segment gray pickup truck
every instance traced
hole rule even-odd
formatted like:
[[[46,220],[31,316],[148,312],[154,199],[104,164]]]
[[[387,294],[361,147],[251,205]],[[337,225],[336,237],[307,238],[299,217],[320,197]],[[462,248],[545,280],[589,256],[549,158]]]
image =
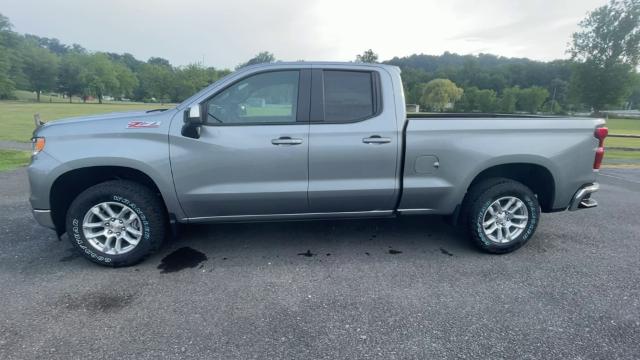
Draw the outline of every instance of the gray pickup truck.
[[[541,213],[596,207],[591,194],[599,189],[595,178],[604,154],[603,142],[607,132],[602,119],[476,114],[444,114],[407,116],[399,68],[376,64],[299,62],[249,66],[222,79],[171,109],[101,115],[55,121],[38,127],[34,132],[34,154],[28,170],[34,216],[40,224],[56,230],[59,237],[66,232],[71,242],[88,259],[105,266],[133,265],[158,248],[180,223],[274,221],[312,219],[380,217],[434,214],[445,215],[467,230],[473,243],[489,253],[507,253],[520,247],[534,235]]]

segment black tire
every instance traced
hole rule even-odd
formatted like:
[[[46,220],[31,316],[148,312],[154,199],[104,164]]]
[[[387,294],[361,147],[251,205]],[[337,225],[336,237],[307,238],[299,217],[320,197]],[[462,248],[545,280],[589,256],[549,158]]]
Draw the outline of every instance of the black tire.
[[[66,221],[66,227],[69,239],[76,249],[89,260],[101,265],[113,267],[120,267],[133,265],[141,261],[159,248],[164,240],[166,231],[166,217],[163,204],[159,196],[148,188],[136,182],[121,180],[115,180],[94,185],[77,196],[68,209]],[[123,204],[134,210],[141,222],[141,239],[133,249],[123,254],[108,254],[98,249],[89,243],[83,233],[82,226],[85,214],[93,207],[101,202],[113,202]]]
[[[499,254],[509,253],[519,248],[527,242],[534,234],[539,222],[540,214],[540,207],[537,199],[534,193],[526,186],[519,182],[510,179],[502,178],[492,178],[483,181],[473,186],[470,190],[463,204],[462,211],[462,223],[468,232],[473,243],[482,250],[490,253]],[[509,241],[504,243],[499,243],[491,240],[485,233],[482,225],[485,213],[491,204],[496,200],[506,196],[516,197],[524,203],[528,212],[528,220],[521,234]]]

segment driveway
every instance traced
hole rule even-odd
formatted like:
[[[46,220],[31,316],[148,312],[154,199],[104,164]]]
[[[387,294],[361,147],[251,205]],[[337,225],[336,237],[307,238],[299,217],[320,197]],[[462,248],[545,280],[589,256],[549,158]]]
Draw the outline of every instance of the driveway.
[[[543,215],[537,235],[518,252],[500,256],[481,254],[468,244],[463,234],[433,216],[397,219],[189,226],[181,237],[138,266],[120,269],[101,268],[76,255],[66,239],[59,243],[54,233],[36,225],[30,214],[25,170],[0,173],[0,359],[42,358],[46,359],[95,358],[151,359],[164,358],[351,359],[362,358],[401,359],[456,358],[640,358],[640,170],[602,170],[598,209]]]

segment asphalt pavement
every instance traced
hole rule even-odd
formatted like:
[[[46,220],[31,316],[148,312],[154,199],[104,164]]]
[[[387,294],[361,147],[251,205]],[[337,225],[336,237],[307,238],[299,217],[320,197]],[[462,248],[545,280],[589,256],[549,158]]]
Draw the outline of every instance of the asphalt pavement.
[[[463,233],[434,216],[395,219],[213,225],[188,226],[180,239],[166,244],[161,251],[137,266],[119,269],[102,268],[76,255],[66,238],[60,243],[53,232],[38,226],[31,216],[25,170],[0,173],[0,359],[157,359],[162,358],[253,359],[433,359],[448,358],[591,359],[640,358],[640,170],[612,169],[602,170],[601,191],[595,197],[601,205],[595,209],[543,215],[536,235],[527,245],[511,255],[489,255],[480,253],[468,243]]]

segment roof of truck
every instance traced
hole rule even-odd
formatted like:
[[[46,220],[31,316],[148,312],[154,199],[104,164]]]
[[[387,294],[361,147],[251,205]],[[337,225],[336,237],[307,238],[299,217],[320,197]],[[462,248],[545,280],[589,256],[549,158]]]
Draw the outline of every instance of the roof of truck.
[[[326,61],[303,61],[287,62],[277,61],[279,62],[267,63],[262,63],[258,64],[250,65],[242,69],[265,67],[290,66],[302,65],[321,66],[341,66],[356,67],[360,66],[365,67],[372,67],[370,66],[393,69],[399,70],[398,66],[379,63],[346,62]]]

